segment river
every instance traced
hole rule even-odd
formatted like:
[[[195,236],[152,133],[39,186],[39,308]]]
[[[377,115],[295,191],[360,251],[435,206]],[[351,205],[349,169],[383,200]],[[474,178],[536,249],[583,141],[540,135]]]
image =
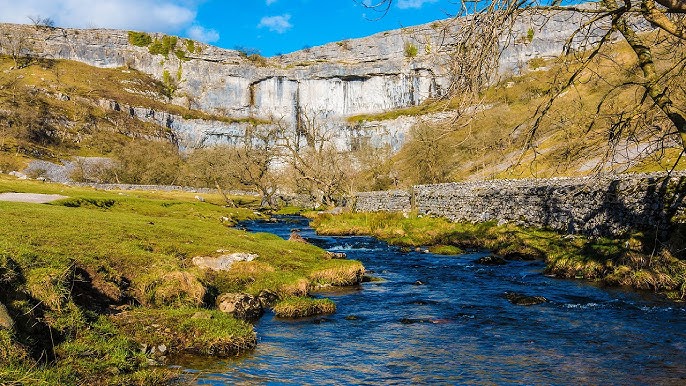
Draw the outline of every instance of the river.
[[[303,237],[327,250],[346,253],[350,259],[361,260],[371,275],[384,280],[316,295],[332,298],[337,304],[337,314],[298,320],[281,320],[268,313],[257,322],[258,346],[254,352],[236,359],[183,363],[194,382],[200,385],[247,384],[608,384],[626,385],[686,384],[686,305],[664,301],[651,295],[617,289],[602,288],[582,281],[556,279],[543,275],[544,262],[513,261],[503,266],[485,266],[473,263],[486,252],[447,256],[416,252],[406,252],[370,237],[328,237],[316,235],[303,217],[281,217],[277,223],[249,222],[241,224],[250,231],[269,232],[287,238],[292,228],[299,228]],[[513,305],[504,296],[507,291],[548,298],[548,303],[529,306]]]

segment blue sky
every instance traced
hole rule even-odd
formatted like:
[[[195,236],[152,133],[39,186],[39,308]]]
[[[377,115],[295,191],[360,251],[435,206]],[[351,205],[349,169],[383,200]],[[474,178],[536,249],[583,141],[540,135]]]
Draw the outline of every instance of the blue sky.
[[[360,2],[372,0],[273,0],[37,0],[0,0],[0,22],[29,23],[29,16],[51,17],[59,27],[90,28],[111,28],[166,33],[192,38],[225,48],[243,48],[257,50],[266,56],[295,51],[303,48],[356,37],[361,37],[386,30],[425,23],[446,17],[456,9],[455,0],[396,0],[394,6],[386,16],[377,21],[381,14],[362,6]]]

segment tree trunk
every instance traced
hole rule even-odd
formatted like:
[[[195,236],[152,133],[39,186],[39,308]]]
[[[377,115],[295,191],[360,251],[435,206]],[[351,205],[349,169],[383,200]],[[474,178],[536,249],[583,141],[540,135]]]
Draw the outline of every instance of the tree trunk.
[[[662,87],[658,84],[659,78],[653,59],[651,50],[636,33],[626,20],[626,16],[621,16],[616,23],[616,28],[623,36],[637,56],[639,64],[646,81],[643,86],[657,107],[660,108],[676,128],[680,136],[682,148],[686,151],[686,117],[677,109],[673,107],[673,102],[670,97],[668,87]]]
[[[226,204],[231,207],[235,207],[236,206],[233,200],[225,194],[225,193],[216,179],[214,179],[214,183],[216,188],[219,193],[223,198]]]

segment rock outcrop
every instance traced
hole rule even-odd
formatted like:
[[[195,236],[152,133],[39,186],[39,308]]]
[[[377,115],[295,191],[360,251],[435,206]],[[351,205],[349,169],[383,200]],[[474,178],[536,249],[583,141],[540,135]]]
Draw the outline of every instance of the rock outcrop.
[[[459,28],[459,23],[438,22],[380,33],[364,38],[332,43],[272,58],[251,57],[234,50],[226,50],[196,42],[189,44],[183,39],[179,39],[174,49],[166,55],[150,53],[148,48],[131,44],[128,31],[98,29],[84,30],[56,28],[37,28],[32,26],[5,24],[0,25],[0,35],[10,40],[0,47],[0,53],[9,54],[13,52],[48,58],[73,60],[99,67],[130,67],[162,80],[172,74],[178,79],[172,103],[194,108],[212,114],[235,118],[278,119],[287,125],[294,126],[303,112],[320,116],[323,124],[337,133],[337,145],[341,148],[348,148],[362,137],[374,143],[391,143],[396,150],[404,139],[409,124],[403,120],[383,125],[348,125],[344,118],[354,115],[376,113],[415,105],[444,93],[449,83],[447,50],[451,47],[450,33]],[[544,16],[532,13],[523,15],[515,26],[512,35],[502,39],[501,74],[519,73],[533,58],[558,56],[569,34],[582,23],[579,13],[561,11]],[[242,135],[248,122],[211,122],[168,115],[163,112],[138,111],[136,106],[127,106],[133,115],[154,121],[172,129],[182,145],[193,146],[201,143],[230,141]],[[407,55],[404,49],[407,44],[416,46],[416,55]],[[163,39],[163,34],[150,33],[152,39]],[[603,31],[590,31],[592,37]]]

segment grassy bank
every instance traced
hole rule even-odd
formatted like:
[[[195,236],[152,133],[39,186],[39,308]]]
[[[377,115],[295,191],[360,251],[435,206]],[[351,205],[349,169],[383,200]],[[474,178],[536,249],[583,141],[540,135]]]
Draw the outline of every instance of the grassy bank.
[[[474,249],[487,249],[508,259],[524,259],[533,258],[544,259],[547,265],[546,273],[560,277],[591,280],[614,286],[627,286],[635,289],[658,291],[673,299],[684,299],[686,295],[686,264],[674,250],[684,250],[678,247],[683,236],[677,229],[670,241],[660,247],[650,235],[638,233],[622,239],[591,239],[579,236],[568,236],[545,230],[519,227],[509,224],[499,226],[493,222],[476,224],[466,223],[452,223],[445,219],[393,213],[347,213],[340,215],[320,215],[314,218],[312,225],[321,235],[372,235],[395,245],[407,247],[428,246],[438,252]]]
[[[271,234],[252,234],[229,227],[237,221],[262,216],[251,208],[226,208],[218,195],[203,195],[204,203],[194,199],[195,193],[107,192],[0,177],[0,192],[26,192],[60,194],[68,198],[48,204],[0,202],[0,302],[6,306],[14,322],[13,329],[0,329],[0,380],[11,383],[50,384],[163,384],[175,375],[173,371],[148,365],[152,361],[163,362],[167,357],[182,353],[205,355],[234,355],[254,347],[256,339],[252,326],[213,309],[216,297],[225,292],[242,292],[254,295],[267,288],[283,299],[305,295],[318,286],[351,284],[364,272],[360,262],[330,259],[323,250],[309,244],[289,242]],[[217,272],[200,269],[191,262],[196,255],[213,257],[232,252],[245,252],[259,255],[254,261],[235,263],[230,270]]]

